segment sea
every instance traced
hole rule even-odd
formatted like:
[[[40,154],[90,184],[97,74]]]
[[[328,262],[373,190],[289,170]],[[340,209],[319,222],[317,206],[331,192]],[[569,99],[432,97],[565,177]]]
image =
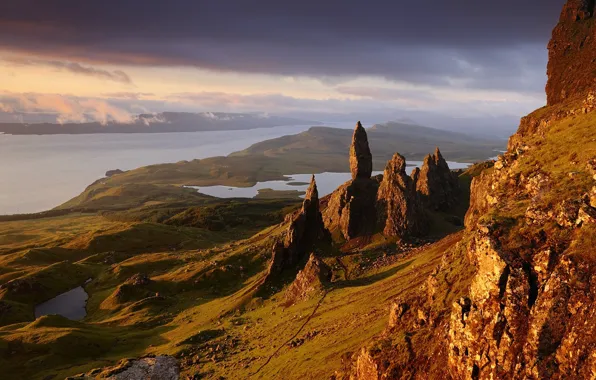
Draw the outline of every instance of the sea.
[[[224,156],[244,149],[255,143],[287,135],[297,134],[309,129],[312,125],[292,125],[248,130],[196,132],[182,133],[115,134],[64,135],[10,135],[0,134],[0,215],[31,213],[49,210],[77,196],[89,185],[104,176],[106,171],[115,169],[128,170],[152,164],[172,163],[216,156]],[[279,190],[305,190],[305,184],[294,186],[282,181],[271,181],[267,183],[259,183],[252,188],[233,188],[222,186],[198,189],[207,194],[222,197],[251,197],[256,195],[259,189],[268,188]],[[331,191],[349,178],[349,173],[323,173],[316,176],[321,195]],[[296,182],[309,182],[310,176],[287,174]],[[341,128],[353,128],[353,125],[342,123],[326,123],[325,125]],[[449,163],[452,168],[464,167],[468,164]]]

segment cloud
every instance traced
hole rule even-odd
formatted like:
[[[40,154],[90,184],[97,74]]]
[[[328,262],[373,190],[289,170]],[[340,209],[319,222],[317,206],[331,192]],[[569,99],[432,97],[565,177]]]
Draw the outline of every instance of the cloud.
[[[7,113],[30,114],[48,113],[55,114],[55,121],[59,123],[73,123],[98,122],[104,124],[112,121],[124,123],[129,123],[134,121],[134,116],[127,110],[114,105],[105,100],[90,98],[82,98],[57,94],[25,93],[20,93],[4,92],[0,91],[0,110]]]
[[[110,98],[126,99],[133,100],[138,100],[156,96],[152,93],[129,92],[116,92],[114,93],[107,93],[101,94],[104,96]]]
[[[116,70],[110,71],[89,66],[85,66],[75,62],[68,62],[48,60],[29,59],[18,57],[5,58],[4,61],[17,66],[43,66],[53,68],[57,70],[69,72],[75,74],[89,76],[101,79],[113,81],[126,84],[133,84],[129,75],[121,70]]]
[[[544,71],[547,57],[545,47],[564,0],[503,0],[499,1],[439,0],[414,1],[346,0],[283,2],[272,0],[249,2],[241,0],[201,1],[175,0],[116,0],[92,1],[60,0],[50,3],[44,0],[19,0],[0,6],[0,49],[43,57],[50,60],[149,66],[190,66],[217,71],[315,77],[333,85],[347,78],[373,76],[406,83],[506,90],[541,91],[544,85]]]

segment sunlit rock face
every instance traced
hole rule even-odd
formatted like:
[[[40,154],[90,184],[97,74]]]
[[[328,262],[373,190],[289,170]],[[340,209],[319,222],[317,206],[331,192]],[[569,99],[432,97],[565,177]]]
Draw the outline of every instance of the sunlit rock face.
[[[594,0],[568,0],[564,7],[558,24],[553,31],[552,38],[548,46],[549,52],[549,61],[547,70],[548,78],[546,89],[548,105],[553,105],[578,96],[584,96],[591,90],[596,90],[596,83],[594,71],[596,56],[596,20],[594,16],[595,4]]]
[[[317,244],[328,244],[332,240],[323,222],[323,218],[319,209],[319,200],[315,177],[313,176],[305,197],[302,207],[297,213],[288,215],[286,219],[288,225],[286,231],[284,240],[276,243],[273,248],[272,257],[269,267],[269,275],[271,276],[280,274],[285,269],[293,268],[309,254]]]
[[[424,203],[430,208],[436,210],[447,210],[453,206],[457,201],[457,196],[459,192],[459,185],[457,177],[449,168],[438,147],[437,147],[434,154],[426,156],[422,167],[419,171],[412,172],[415,180],[415,185],[416,189]]]
[[[353,180],[347,182],[332,193],[329,199],[328,205],[323,215],[325,225],[330,231],[339,230],[345,239],[349,240],[361,236],[369,236],[375,232],[377,216],[376,211],[376,202],[379,183],[376,178],[371,178],[372,170],[372,156],[369,146],[366,132],[359,121],[354,131],[350,153],[350,168]]]
[[[372,155],[370,150],[366,131],[365,130],[360,122],[358,122],[354,131],[350,151],[350,170],[352,175],[352,179],[360,178],[369,179],[372,173]]]
[[[388,163],[384,173],[383,180],[379,189],[377,199],[377,209],[379,217],[379,223],[383,230],[383,234],[387,236],[396,236],[401,238],[405,238],[411,236],[420,236],[424,234],[428,231],[428,224],[423,207],[416,191],[414,182],[406,173],[406,159],[397,152]]]

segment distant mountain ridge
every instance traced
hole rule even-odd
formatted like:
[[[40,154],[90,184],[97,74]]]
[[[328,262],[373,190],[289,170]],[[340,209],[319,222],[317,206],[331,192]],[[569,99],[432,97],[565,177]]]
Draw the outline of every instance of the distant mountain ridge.
[[[317,124],[317,122],[273,115],[253,113],[234,113],[212,112],[195,113],[181,112],[163,112],[152,114],[140,114],[130,123],[112,121],[104,124],[97,122],[75,123],[0,123],[0,133],[16,135],[74,134],[123,133],[154,133],[187,132],[228,130],[245,130],[259,128],[268,128],[285,125]]]

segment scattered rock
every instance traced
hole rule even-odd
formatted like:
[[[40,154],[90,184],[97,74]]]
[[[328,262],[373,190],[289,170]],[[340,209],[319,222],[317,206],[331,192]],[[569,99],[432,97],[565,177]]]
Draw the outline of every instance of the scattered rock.
[[[112,367],[108,367],[94,370],[84,375],[79,375],[66,380],[87,380],[96,379],[119,380],[178,380],[180,377],[180,370],[177,360],[172,356],[163,356],[147,357],[136,359],[128,359],[122,362],[118,366]]]
[[[143,273],[138,273],[126,280],[126,283],[135,286],[145,286],[150,284],[151,282],[150,278],[145,274]]]

